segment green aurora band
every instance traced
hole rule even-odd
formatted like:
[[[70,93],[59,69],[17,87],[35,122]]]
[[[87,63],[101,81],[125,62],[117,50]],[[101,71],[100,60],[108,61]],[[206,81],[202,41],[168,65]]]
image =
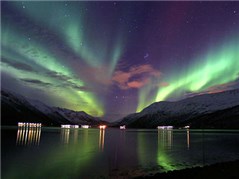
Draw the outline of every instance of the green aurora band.
[[[58,2],[57,4],[54,2],[47,2],[47,7],[45,2],[35,3],[31,3],[27,2],[27,9],[18,8],[21,7],[18,2],[14,5],[21,11],[28,16],[33,18],[37,22],[46,25],[46,26],[59,34],[60,38],[67,44],[78,57],[90,66],[95,67],[108,66],[108,78],[110,79],[113,72],[123,52],[123,42],[124,44],[122,29],[115,30],[116,32],[108,30],[109,31],[105,31],[106,27],[102,24],[97,31],[92,24],[96,24],[99,19],[96,19],[87,14],[84,10],[88,8],[87,4],[84,2],[81,3],[81,7],[77,6],[73,6],[75,2],[71,2],[71,5],[66,5],[70,7],[70,11],[65,12],[64,18],[62,18],[63,13],[62,9],[64,9],[66,2]],[[114,39],[112,45],[107,39]],[[113,34],[112,38],[108,38],[109,34]],[[120,32],[117,37],[117,31]],[[90,18],[90,22],[86,21]],[[102,32],[106,32],[103,35]]]
[[[3,48],[1,57],[12,63],[20,63],[29,64],[34,70],[25,71],[13,67],[3,61],[1,70],[19,80],[24,79],[38,80],[46,84],[52,84],[46,88],[40,85],[24,83],[32,88],[43,90],[45,94],[50,94],[54,104],[58,106],[79,111],[84,111],[91,115],[98,116],[103,116],[105,112],[103,103],[104,102],[94,90],[81,90],[80,87],[90,86],[93,89],[100,85],[101,81],[110,81],[116,66],[123,52],[124,37],[123,30],[116,27],[112,30],[107,30],[104,36],[101,32],[105,29],[105,26],[99,27],[99,30],[94,28],[95,23],[100,20],[85,11],[88,7],[86,2],[82,2],[80,7],[74,6],[74,2],[68,4],[69,9],[64,11],[66,2],[40,2],[36,3],[32,2],[24,2],[24,10],[21,2],[11,3],[17,11],[22,13],[29,21],[44,27],[47,29],[47,33],[52,34],[67,48],[69,52],[79,63],[88,68],[98,71],[97,79],[96,83],[89,80],[83,76],[70,60],[65,60],[66,56],[61,56],[58,49],[54,49],[54,43],[46,37],[41,38],[41,34],[36,31],[25,31],[21,24],[15,26],[7,21],[2,21],[3,25],[2,32],[2,39],[1,44]],[[54,73],[56,76],[49,76],[49,73]],[[105,73],[100,73],[102,68]],[[59,75],[64,79],[58,79]],[[73,86],[79,87],[79,89],[71,87]],[[111,38],[107,37],[111,34]]]
[[[139,112],[144,108],[154,102],[162,101],[167,99],[171,97],[177,97],[183,92],[200,92],[214,86],[219,85],[225,84],[229,82],[235,81],[238,77],[239,73],[239,38],[235,38],[235,40],[230,43],[226,44],[221,48],[210,52],[206,55],[198,59],[194,60],[200,63],[193,65],[182,73],[181,74],[177,74],[173,77],[163,79],[169,85],[159,87],[152,100],[150,100],[150,94],[154,92],[152,91],[153,87],[148,87],[142,88],[139,94],[139,103],[137,108],[137,112]]]
[[[68,84],[79,86],[84,86],[84,82],[63,62],[60,57],[51,53],[47,48],[31,39],[31,41],[26,40],[23,35],[11,30],[15,28],[10,28],[8,29],[3,29],[2,32],[2,41],[1,41],[3,49],[1,57],[15,63],[23,63],[30,64],[35,70],[23,71],[19,69],[14,68],[8,65],[3,61],[1,71],[12,75],[17,79],[28,79],[30,76],[32,80],[39,80],[46,84],[52,84],[51,86],[47,86],[47,93],[49,93],[53,96],[61,101],[61,106],[75,110],[83,110],[90,114],[98,116],[102,116],[104,114],[103,107],[92,92],[83,91],[79,91],[75,90],[67,85]],[[62,80],[54,77],[48,76],[49,72],[57,74],[64,77],[67,81],[62,82]],[[35,88],[39,88],[44,90],[44,87],[35,85]],[[14,49],[14,53],[8,50],[9,49]]]
[[[2,19],[1,43],[2,71],[12,76],[19,81],[23,79],[38,80],[47,86],[42,86],[25,82],[24,85],[35,89],[40,89],[52,99],[51,101],[54,105],[72,109],[77,111],[82,110],[92,115],[99,116],[103,116],[105,112],[106,100],[103,93],[112,87],[111,80],[117,65],[124,53],[127,43],[127,26],[123,26],[113,19],[103,23],[99,26],[96,25],[105,19],[101,12],[95,11],[93,14],[89,9],[94,8],[94,4],[73,2],[69,3],[65,2],[27,2],[11,2],[11,6],[18,15],[24,17],[22,22],[15,22],[14,16],[5,15]],[[191,64],[185,69],[176,73],[178,67],[163,73],[162,77],[152,80],[138,91],[137,113],[153,102],[171,99],[178,97],[186,92],[201,92],[211,87],[232,82],[238,78],[239,68],[239,39],[237,36],[233,41],[226,43],[220,48],[211,48],[207,54],[191,60],[198,63]],[[34,70],[22,70],[10,65],[11,63],[18,64],[26,64]],[[125,9],[124,17],[131,18]],[[115,15],[121,15],[121,11],[117,11]],[[168,85],[157,85],[162,83]]]

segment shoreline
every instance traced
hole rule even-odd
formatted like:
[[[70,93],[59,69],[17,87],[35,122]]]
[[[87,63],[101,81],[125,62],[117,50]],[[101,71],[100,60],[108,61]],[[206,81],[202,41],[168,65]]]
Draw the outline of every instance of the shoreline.
[[[187,179],[201,179],[210,178],[210,179],[214,178],[218,179],[239,178],[239,160],[234,160],[236,161],[233,161],[218,163],[201,167],[186,168],[186,169],[170,171],[162,173],[157,173],[153,175],[150,176],[148,175],[138,177],[134,177],[138,179],[149,178],[159,178],[164,179],[162,178],[172,179],[176,179],[180,178]]]

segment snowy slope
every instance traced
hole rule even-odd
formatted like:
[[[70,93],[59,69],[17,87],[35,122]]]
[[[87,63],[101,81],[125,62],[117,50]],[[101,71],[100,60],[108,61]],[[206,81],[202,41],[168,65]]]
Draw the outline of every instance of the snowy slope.
[[[79,112],[67,109],[65,109],[57,107],[51,107],[37,100],[28,99],[16,93],[7,91],[8,90],[1,90],[1,97],[2,111],[2,115],[4,122],[4,124],[12,124],[12,121],[16,121],[27,120],[35,120],[39,121],[44,120],[43,122],[46,122],[46,124],[52,123],[53,125],[60,124],[64,124],[68,123],[73,124],[88,124],[92,125],[97,124],[101,122],[98,118],[93,117],[82,111]]]
[[[53,112],[52,107],[47,106],[47,105],[37,100],[28,99],[29,103],[40,111],[44,113],[45,114],[51,114]]]
[[[89,115],[83,111],[75,111],[67,109],[57,107],[53,107],[55,108],[52,108],[55,112],[56,113],[60,114],[62,116],[69,121],[74,124],[96,124],[100,122],[100,120],[99,119]]]
[[[149,113],[153,113],[161,111],[163,111],[167,113],[174,114],[178,115],[179,114],[196,112],[194,113],[207,113],[212,112],[218,110],[229,108],[234,106],[239,105],[239,89],[236,90],[229,91],[218,93],[212,94],[208,94],[192,97],[180,101],[174,102],[160,102],[154,103],[146,108],[142,111],[142,114]]]
[[[19,105],[23,105],[23,104],[28,107],[30,108],[34,108],[26,99],[26,98],[21,95],[18,94],[13,92],[8,92],[4,90],[1,90],[1,101],[3,101],[7,104],[11,106],[17,110],[16,106],[17,107]]]
[[[154,103],[149,106],[140,112],[141,113],[132,114],[123,118],[120,124],[126,124],[130,125],[132,123],[136,123],[142,125],[145,123],[151,124],[152,127],[158,124],[162,124],[166,121],[171,123],[175,123],[175,120],[186,120],[194,118],[200,115],[207,114],[220,110],[227,109],[239,105],[239,89],[218,93],[212,94],[206,94],[189,98],[175,102],[166,102],[166,101]]]
[[[24,97],[20,95],[13,92],[8,92],[5,90],[1,90],[1,124],[4,125],[16,125],[17,122],[23,122],[27,121],[32,122],[41,122],[44,124],[49,125],[53,125],[57,124],[57,121],[55,121],[48,116],[43,113],[36,108]]]

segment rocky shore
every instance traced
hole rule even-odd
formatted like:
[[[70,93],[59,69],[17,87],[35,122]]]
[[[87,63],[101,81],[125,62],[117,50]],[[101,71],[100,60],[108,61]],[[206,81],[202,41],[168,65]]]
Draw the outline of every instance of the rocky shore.
[[[234,179],[239,178],[239,160],[235,160],[237,161],[226,162],[220,163],[202,167],[197,167],[179,170],[171,171],[163,173],[158,173],[154,175],[150,176],[146,176],[136,177],[138,179],[152,178],[156,178],[165,179],[163,178],[170,179],[196,179],[222,179]]]
[[[176,179],[180,178],[185,179],[204,179],[208,178],[224,179],[234,179],[239,178],[239,160],[234,161],[228,162],[214,164],[212,165],[201,167],[187,168],[189,169],[178,170],[162,173],[158,173],[151,176],[146,176],[136,177],[137,179],[146,178],[156,178],[165,179],[163,178],[172,179]]]

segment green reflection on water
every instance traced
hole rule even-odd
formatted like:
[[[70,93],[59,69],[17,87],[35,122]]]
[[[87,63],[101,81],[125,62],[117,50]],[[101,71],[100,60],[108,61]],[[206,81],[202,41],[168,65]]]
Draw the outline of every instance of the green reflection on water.
[[[147,145],[146,144],[145,133],[140,132],[137,134],[138,144],[138,148],[137,152],[138,154],[138,158],[140,162],[140,164],[143,164],[141,165],[145,164],[145,161],[147,161],[147,156],[145,155],[147,151],[146,150]]]
[[[83,175],[87,175],[87,168],[95,162],[92,160],[96,158],[100,151],[104,150],[104,138],[102,138],[102,133],[97,129],[90,129],[92,130],[84,129],[61,129],[60,134],[60,141],[58,137],[58,139],[55,143],[51,141],[52,145],[50,148],[47,148],[47,151],[42,152],[35,151],[34,153],[36,156],[27,156],[27,154],[20,158],[17,157],[15,161],[6,173],[7,175],[3,178],[76,178]],[[23,165],[18,164],[25,158],[27,160],[36,160],[35,162],[29,161],[23,163],[35,163],[31,166]],[[33,150],[45,150],[38,147]],[[30,150],[34,149],[28,146],[28,148],[23,149]],[[37,156],[37,153],[41,153],[41,156]],[[101,147],[99,150],[99,142]],[[18,134],[22,131],[18,131],[17,135]],[[25,148],[26,146],[21,145]],[[19,140],[17,137],[17,141]],[[18,155],[21,156],[22,154]],[[31,140],[31,138],[28,139]]]
[[[158,147],[157,158],[157,162],[159,166],[163,167],[164,170],[168,171],[178,169],[172,164],[174,163],[172,158],[168,155],[167,156],[167,151],[171,149],[173,145],[173,130],[158,129]]]
[[[167,171],[176,170],[177,168],[175,165],[175,157],[174,159],[172,154],[173,144],[173,130],[164,130],[158,129],[157,133],[150,131],[144,130],[146,131],[139,131],[137,134],[137,140],[138,146],[137,151],[139,163],[143,168],[147,167],[149,170],[151,166],[152,170],[154,170],[156,165],[159,170]],[[155,143],[149,140],[154,140],[155,137]]]
[[[139,165],[143,167],[144,168],[148,168],[153,167],[155,166],[157,162],[156,161],[157,147],[157,135],[154,134],[156,134],[155,131],[147,130],[137,130],[137,158],[139,162]]]

